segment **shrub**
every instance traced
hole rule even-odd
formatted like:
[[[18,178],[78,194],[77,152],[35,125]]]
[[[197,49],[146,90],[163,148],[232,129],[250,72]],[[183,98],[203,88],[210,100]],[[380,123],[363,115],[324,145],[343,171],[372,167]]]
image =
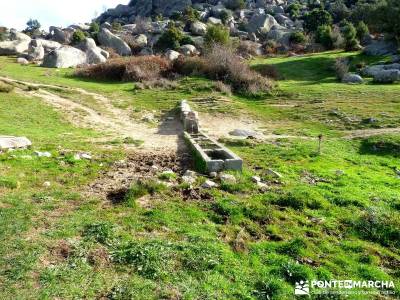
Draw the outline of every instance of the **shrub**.
[[[236,10],[245,8],[245,0],[227,0],[225,3],[225,7],[232,10]]]
[[[252,57],[253,56],[257,56],[258,54],[258,49],[259,45],[256,43],[251,41],[245,40],[246,41],[241,40],[238,45],[236,49],[236,52],[243,57],[248,58]]]
[[[0,42],[6,40],[7,32],[7,28],[5,27],[1,27],[0,25]]]
[[[149,80],[156,80],[170,75],[172,69],[170,63],[167,59],[157,56],[137,56],[139,57],[134,57],[110,59],[110,60],[104,63],[79,68],[75,73],[76,76],[100,80],[131,81],[137,81],[141,82]]]
[[[220,80],[227,84],[230,84],[233,90],[244,94],[253,95],[269,91],[272,85],[269,79],[262,76],[258,73],[250,68],[247,64],[242,61],[238,55],[234,53],[233,49],[221,46],[222,45],[215,45],[206,53],[205,57],[193,58],[184,58],[176,61],[175,65],[177,72],[185,75],[194,74],[200,74],[214,80]]]
[[[314,9],[309,13],[305,15],[304,22],[304,26],[307,31],[312,32],[316,31],[320,26],[330,26],[332,23],[332,16],[326,10],[319,8],[315,8],[317,9]]]
[[[261,280],[256,282],[254,290],[254,296],[258,299],[283,299],[284,297],[284,292],[285,288],[283,282],[280,280],[274,279],[270,279],[270,278],[266,280]]]
[[[337,79],[341,81],[343,79],[344,75],[348,73],[349,72],[349,68],[348,61],[346,58],[337,58],[335,61],[334,68]]]
[[[289,14],[292,19],[298,19],[300,16],[301,5],[297,2],[293,2],[295,3],[290,4],[287,9],[287,13]]]
[[[265,43],[264,48],[265,52],[268,54],[273,54],[277,53],[277,51],[278,45],[276,41],[272,40],[269,40]]]
[[[76,30],[73,34],[72,39],[72,44],[75,45],[79,44],[80,43],[85,40],[86,37],[84,32],[81,30],[80,29]]]
[[[216,81],[214,86],[215,90],[229,96],[230,95],[232,94],[231,88],[230,86],[226,84],[221,81]]]
[[[352,51],[357,49],[359,44],[356,38],[357,34],[356,29],[353,24],[346,21],[347,22],[342,22],[343,24],[341,30],[344,40],[344,47],[346,51]]]
[[[191,44],[189,45],[194,45],[194,41],[193,40],[190,36],[186,35],[184,35],[180,41],[181,46],[182,45],[186,45]]]
[[[357,38],[361,41],[369,34],[369,30],[367,25],[362,21],[359,21],[356,27],[357,34]]]
[[[112,24],[112,29],[115,31],[121,31],[122,29],[122,27],[121,23],[114,21]]]
[[[229,29],[223,26],[219,25],[211,25],[213,26],[208,26],[207,31],[205,37],[205,44],[207,47],[211,47],[216,44],[221,45],[228,45],[230,41],[230,36]]]
[[[34,35],[40,33],[39,31],[41,27],[41,25],[38,20],[34,19],[30,19],[26,24],[27,26],[24,32],[29,35]]]
[[[100,243],[105,244],[112,239],[113,235],[113,227],[111,224],[107,223],[96,223],[92,224],[86,225],[83,231],[83,236],[88,237],[86,238],[91,238]]]
[[[319,26],[316,32],[315,38],[316,42],[321,44],[327,49],[331,49],[333,48],[332,29],[331,27],[327,25],[322,25],[324,26]]]
[[[184,10],[182,16],[183,16],[183,20],[188,23],[192,23],[200,19],[200,13],[195,9],[191,6],[187,6]]]
[[[91,33],[98,33],[100,31],[100,27],[99,23],[95,22],[92,22],[90,25],[90,29],[89,29]]]
[[[291,34],[289,39],[291,43],[298,44],[304,44],[306,41],[306,37],[303,32],[299,31],[298,31],[291,33]]]
[[[174,49],[175,50],[179,48],[180,47],[180,43],[184,36],[184,35],[181,29],[177,26],[176,26],[174,22],[170,22],[167,30],[163,32],[163,33],[160,37],[155,45],[156,48],[160,50]]]
[[[228,20],[229,20],[232,15],[230,11],[224,9],[220,12],[219,17],[224,25],[227,25]]]
[[[348,18],[350,15],[350,11],[348,7],[344,4],[342,0],[336,0],[336,1],[330,4],[329,11],[332,14],[334,22],[337,23],[343,20]]]

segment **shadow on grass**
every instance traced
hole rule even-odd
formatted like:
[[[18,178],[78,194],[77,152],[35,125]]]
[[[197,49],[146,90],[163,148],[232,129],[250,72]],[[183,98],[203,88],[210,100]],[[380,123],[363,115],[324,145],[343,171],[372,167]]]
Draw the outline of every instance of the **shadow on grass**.
[[[360,154],[364,154],[384,156],[392,156],[397,158],[400,157],[400,138],[390,137],[376,137],[368,139],[364,139],[361,143],[359,151]]]

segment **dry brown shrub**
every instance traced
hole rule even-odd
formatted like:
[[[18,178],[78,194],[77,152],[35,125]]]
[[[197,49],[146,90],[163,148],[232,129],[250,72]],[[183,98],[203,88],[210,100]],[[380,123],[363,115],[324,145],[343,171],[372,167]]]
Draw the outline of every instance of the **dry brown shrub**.
[[[345,74],[347,74],[349,71],[349,66],[347,58],[337,58],[335,61],[334,68],[336,75],[336,76],[338,80],[342,80]]]
[[[166,59],[159,56],[139,56],[137,57],[133,57],[112,59],[104,63],[80,68],[75,72],[75,76],[101,80],[132,81],[137,81],[141,82],[146,81],[157,80],[164,77],[168,77],[172,70],[170,62]]]
[[[104,50],[108,52],[109,53],[109,57],[110,59],[119,58],[122,56],[118,54],[113,48],[105,47],[104,46]]]
[[[137,43],[137,42],[134,37],[130,34],[123,34],[119,36],[128,44],[128,45],[131,49],[133,54],[135,55],[139,53],[142,49],[143,47]]]
[[[221,81],[216,81],[215,86],[214,85],[215,90],[222,93],[226,95],[230,95],[232,94],[231,87],[223,82]]]
[[[258,44],[254,42],[250,41],[240,41],[238,46],[236,50],[239,55],[246,58],[249,58],[253,56],[257,56],[258,54]]]
[[[199,74],[203,75],[213,80],[218,80],[230,85],[233,90],[243,93],[253,95],[254,95],[271,90],[272,84],[268,78],[262,76],[258,73],[250,68],[247,63],[242,60],[231,48],[218,45],[216,45],[206,53],[204,57],[184,58],[181,59],[175,63],[175,70],[179,73],[184,75]]]

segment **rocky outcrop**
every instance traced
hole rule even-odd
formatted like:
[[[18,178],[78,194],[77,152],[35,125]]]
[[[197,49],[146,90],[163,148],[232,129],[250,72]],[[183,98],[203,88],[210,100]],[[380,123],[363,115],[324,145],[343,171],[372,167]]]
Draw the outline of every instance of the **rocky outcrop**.
[[[396,54],[398,48],[395,42],[388,41],[382,40],[375,40],[377,41],[372,41],[370,44],[365,47],[363,52],[368,55],[372,55],[376,56],[381,55]]]
[[[97,19],[100,23],[107,22],[111,22],[117,18],[127,23],[133,20],[137,16],[141,16],[148,17],[156,15],[171,16],[174,12],[181,11],[187,7],[192,5],[192,0],[133,0],[127,5],[119,5],[113,9],[110,9],[105,12]]]
[[[100,44],[103,46],[108,47],[113,49],[119,54],[124,56],[128,56],[132,54],[132,52],[128,44],[118,37],[109,31],[108,29],[102,28],[98,35],[98,39]]]
[[[198,21],[191,23],[190,29],[192,33],[192,34],[196,35],[203,36],[206,34],[207,29],[207,25],[199,21]]]
[[[73,47],[67,46],[62,46],[62,47],[51,52],[45,56],[42,66],[52,68],[64,68],[75,67],[86,63],[87,57],[85,53],[79,49]]]
[[[52,40],[58,42],[62,44],[69,44],[71,41],[73,33],[73,30],[64,30],[58,27],[52,26],[49,29],[50,37]]]
[[[44,49],[46,53],[57,49],[61,47],[62,45],[59,43],[55,41],[48,40],[42,39],[33,39],[31,42],[30,47],[37,47],[42,46]]]
[[[106,62],[110,54],[106,51],[97,46],[95,42],[92,38],[87,38],[77,46],[79,49],[85,52],[87,57],[87,61],[85,61],[89,64],[96,64]]]
[[[12,31],[10,35],[10,39],[11,40],[7,41],[0,42],[0,55],[21,55],[27,52],[29,48],[29,45],[31,41],[31,38],[25,34],[14,31]]]
[[[273,16],[272,16],[268,14],[255,14],[250,20],[248,24],[247,23],[247,28],[248,32],[261,33],[268,33],[275,25],[275,28],[279,28],[280,26]]]
[[[170,61],[173,61],[177,59],[178,59],[181,54],[178,52],[173,50],[169,50],[165,53],[165,57]]]
[[[382,70],[374,75],[373,81],[377,83],[392,83],[400,80],[400,72],[399,70],[391,69],[389,70]]]

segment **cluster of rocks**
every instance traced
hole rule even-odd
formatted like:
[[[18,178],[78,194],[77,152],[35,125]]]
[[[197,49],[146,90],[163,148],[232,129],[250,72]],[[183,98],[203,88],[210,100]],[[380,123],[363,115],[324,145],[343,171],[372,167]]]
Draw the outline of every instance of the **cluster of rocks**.
[[[379,83],[392,83],[398,81],[400,81],[400,63],[392,63],[388,64],[381,64],[368,66],[362,69],[361,72],[362,75],[370,77],[373,77],[374,82]]]

